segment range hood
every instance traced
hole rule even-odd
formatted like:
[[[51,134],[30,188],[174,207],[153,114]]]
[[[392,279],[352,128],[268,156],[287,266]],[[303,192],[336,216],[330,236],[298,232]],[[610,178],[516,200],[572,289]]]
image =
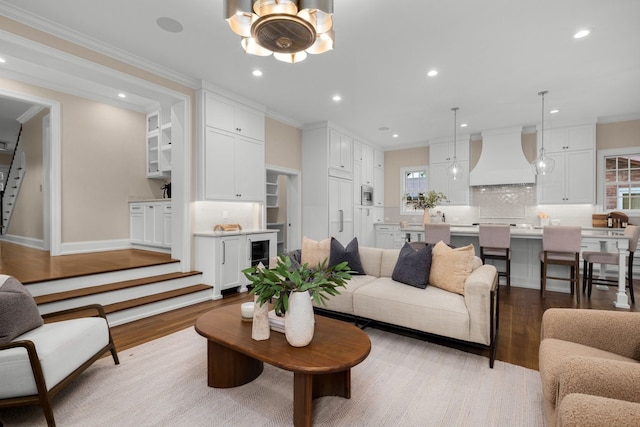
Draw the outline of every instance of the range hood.
[[[469,182],[471,186],[521,184],[535,183],[535,175],[529,162],[526,158],[522,149],[522,127],[516,127],[482,132],[482,149],[479,161],[470,174]]]

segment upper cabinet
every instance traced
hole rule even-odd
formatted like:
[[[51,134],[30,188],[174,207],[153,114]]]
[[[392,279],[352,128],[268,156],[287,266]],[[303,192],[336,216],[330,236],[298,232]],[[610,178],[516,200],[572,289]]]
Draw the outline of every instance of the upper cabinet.
[[[198,95],[203,113],[201,117],[202,127],[197,130],[202,136],[198,147],[199,155],[197,182],[199,199],[214,200],[265,202],[264,113],[257,109],[204,90]]]
[[[351,178],[353,164],[352,166],[352,150],[353,142],[352,138],[342,134],[334,129],[330,129],[329,146],[329,174],[340,177]]]
[[[206,126],[215,128],[240,135],[257,140],[264,141],[264,113],[235,101],[206,92],[205,111],[205,120]]]
[[[171,144],[171,128],[170,115],[167,113],[163,114],[160,110],[147,114],[146,127],[146,143],[147,165],[147,178],[163,179],[171,176],[171,163],[172,159]]]
[[[429,143],[429,158],[430,160],[428,189],[444,193],[447,199],[441,203],[444,205],[468,205],[469,201],[469,147],[470,135],[465,135],[457,139],[455,152],[453,140],[436,142]],[[458,162],[462,165],[464,172],[460,178],[456,180],[452,180],[447,174],[447,169],[453,160],[454,152]]]
[[[582,204],[595,202],[595,124],[576,126],[545,130],[544,144],[547,155],[555,161],[555,169],[549,174],[537,177],[538,203],[543,204]],[[542,143],[538,137],[538,147]]]

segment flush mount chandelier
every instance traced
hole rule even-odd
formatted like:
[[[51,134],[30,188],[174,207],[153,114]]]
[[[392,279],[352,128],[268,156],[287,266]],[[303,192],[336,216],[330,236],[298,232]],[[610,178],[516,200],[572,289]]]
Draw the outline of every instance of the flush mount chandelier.
[[[224,0],[224,15],[232,30],[241,37],[241,44],[246,53],[262,56],[267,56],[273,53],[275,58],[285,62],[294,63],[302,61],[307,57],[307,53],[318,54],[334,49],[334,34],[332,22],[333,6],[333,0]]]

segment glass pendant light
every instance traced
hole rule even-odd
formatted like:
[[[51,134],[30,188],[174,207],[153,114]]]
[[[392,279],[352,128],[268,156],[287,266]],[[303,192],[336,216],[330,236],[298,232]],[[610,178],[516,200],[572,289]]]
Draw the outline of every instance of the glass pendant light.
[[[542,99],[542,104],[541,137],[540,139],[541,143],[540,148],[539,155],[531,164],[533,168],[536,175],[545,175],[550,173],[554,170],[555,164],[554,159],[546,155],[544,148],[544,97],[549,91],[542,91],[537,94],[540,95]]]
[[[454,113],[454,152],[453,159],[452,163],[448,166],[447,170],[447,174],[451,180],[460,180],[464,172],[462,164],[457,161],[457,142],[456,138],[457,124],[457,111],[460,107],[455,107],[451,109]]]

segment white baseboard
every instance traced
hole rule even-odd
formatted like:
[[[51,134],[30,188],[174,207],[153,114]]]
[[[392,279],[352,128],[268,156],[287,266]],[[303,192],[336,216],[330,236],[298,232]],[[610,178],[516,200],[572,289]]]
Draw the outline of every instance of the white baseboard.
[[[44,242],[42,239],[38,239],[21,236],[5,234],[2,238],[2,240],[13,243],[32,248],[42,250],[44,250]]]
[[[84,253],[129,249],[132,247],[129,239],[118,239],[116,240],[90,241],[80,242],[69,242],[61,244],[61,255]]]

